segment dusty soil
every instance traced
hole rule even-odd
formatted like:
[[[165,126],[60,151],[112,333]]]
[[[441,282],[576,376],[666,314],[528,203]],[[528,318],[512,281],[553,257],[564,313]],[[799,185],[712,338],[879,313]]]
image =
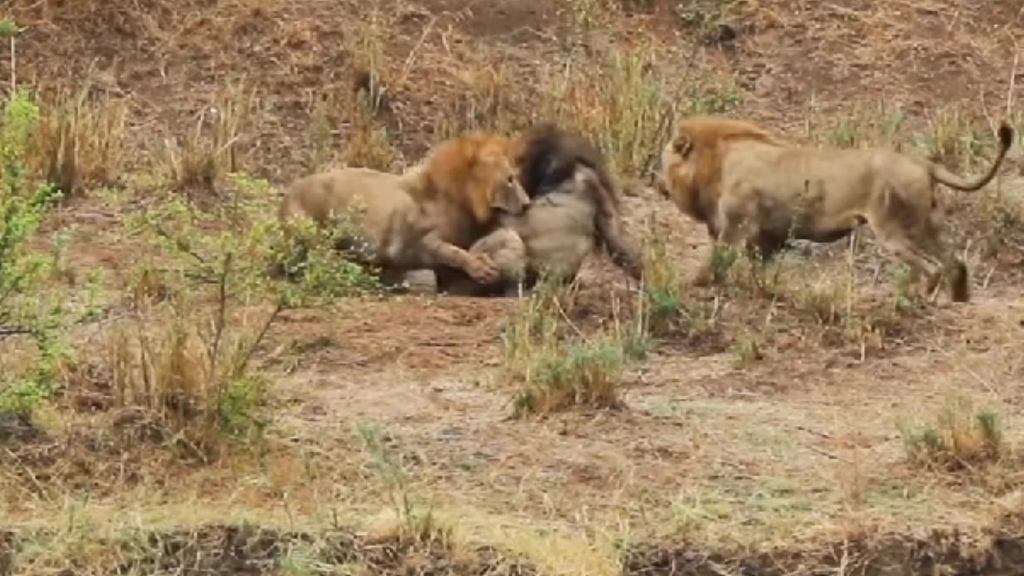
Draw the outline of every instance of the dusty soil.
[[[623,411],[573,411],[537,421],[509,419],[511,391],[496,378],[501,362],[500,325],[517,304],[514,300],[404,297],[288,312],[258,354],[261,365],[275,375],[273,437],[283,440],[259,464],[246,461],[199,466],[105,444],[74,446],[63,435],[19,438],[26,447],[11,463],[1,516],[0,573],[331,573],[332,567],[359,564],[373,574],[1011,574],[1024,570],[1021,542],[1024,472],[1016,465],[951,474],[921,470],[908,464],[896,419],[931,417],[953,391],[999,410],[1013,442],[1024,410],[1024,309],[1019,262],[997,267],[974,256],[974,302],[929,308],[854,342],[830,327],[803,319],[786,300],[725,304],[722,325],[704,339],[667,339],[650,357],[631,366],[622,383]],[[352,124],[333,97],[350,91],[362,65],[352,40],[378,17],[395,145],[410,160],[435,142],[435,119],[449,113],[471,85],[470,74],[502,61],[513,74],[538,68],[567,37],[572,6],[564,1],[423,0],[419,2],[205,0],[113,2],[20,0],[2,3],[26,30],[18,44],[17,75],[46,89],[83,84],[91,65],[95,97],[125,98],[130,107],[126,171],[141,174],[156,142],[186,133],[227,84],[254,79],[261,107],[245,161],[246,169],[278,185],[309,170],[307,130],[316,98],[327,99],[331,149],[342,149]],[[797,138],[804,137],[812,97],[815,122],[824,123],[880,101],[903,111],[907,131],[922,130],[941,106],[958,106],[974,119],[1003,113],[1013,75],[1017,102],[1024,80],[1016,66],[1024,20],[1019,4],[967,0],[802,2],[763,0],[729,17],[708,42],[666,2],[622,2],[624,12],[591,42],[660,43],[673,66],[738,72],[744,100],[738,111]],[[435,510],[471,548],[410,550],[373,539],[376,522],[385,522],[395,490],[370,469],[355,426],[378,424],[410,479],[404,490]],[[76,222],[73,260],[79,269],[125,270],[134,247],[104,233],[120,218],[97,197],[74,199],[47,223],[48,231]],[[626,198],[627,222],[634,227],[649,218],[670,238],[682,270],[691,270],[706,248],[705,231],[647,191]],[[583,327],[607,322],[613,294],[627,298],[625,278],[597,257],[581,274],[582,295],[571,315]],[[879,253],[870,248],[856,267],[865,306],[889,293],[886,277],[872,285]],[[846,251],[842,247],[794,258],[789,273],[827,276]],[[760,361],[738,364],[737,348],[764,327]],[[533,114],[527,100],[511,99],[525,126]],[[1011,173],[999,184],[1012,194],[1024,192]],[[63,498],[39,487],[50,482],[67,489]],[[692,14],[715,3],[679,3]],[[10,75],[9,61],[0,57],[0,79]],[[82,330],[93,338],[103,323]]]

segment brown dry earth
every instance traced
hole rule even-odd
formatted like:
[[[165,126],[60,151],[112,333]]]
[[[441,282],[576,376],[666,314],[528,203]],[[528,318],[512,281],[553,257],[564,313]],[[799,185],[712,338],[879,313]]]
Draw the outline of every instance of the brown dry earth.
[[[462,537],[523,558],[540,573],[583,574],[996,574],[1024,570],[1022,547],[1006,537],[1022,526],[1022,471],[1009,470],[997,480],[923,472],[907,465],[896,418],[931,417],[951,391],[1000,409],[1010,435],[1017,438],[1024,409],[1024,304],[1019,277],[1003,270],[981,287],[987,268],[976,264],[974,302],[964,306],[941,305],[867,351],[841,343],[828,347],[798,329],[777,328],[762,361],[738,367],[735,332],[705,345],[670,341],[628,371],[622,386],[624,411],[562,414],[539,422],[509,420],[511,391],[494,379],[501,360],[500,325],[517,303],[507,300],[405,298],[288,313],[260,360],[280,375],[273,393],[282,400],[273,427],[305,459],[293,457],[263,469],[152,470],[133,488],[101,494],[80,511],[83,524],[102,534],[122,529],[165,530],[245,519],[267,527],[313,532],[339,519],[365,528],[386,505],[380,478],[367,470],[355,424],[376,422],[402,457],[414,494],[433,505]],[[48,87],[81,80],[90,64],[102,73],[97,89],[130,98],[132,142],[140,149],[184,128],[228,81],[256,76],[266,110],[248,167],[278,184],[304,171],[304,135],[313,96],[350,89],[354,64],[345,37],[372,17],[371,4],[318,0],[184,0],[177,2],[20,1],[3,4],[27,30],[19,45],[18,74]],[[821,119],[881,100],[900,107],[919,128],[938,105],[957,104],[974,114],[1002,114],[1024,31],[1021,2],[844,0],[835,2],[764,0],[729,24],[740,36],[724,45],[690,49],[693,31],[667,13],[668,3],[628,9],[614,29],[616,41],[678,44],[679,67],[740,72],[745,93],[738,115],[754,117],[790,134],[801,134],[812,94]],[[502,59],[524,69],[539,65],[565,34],[567,3],[537,0],[434,0],[417,3],[373,2],[387,20],[387,65],[400,68],[414,55],[419,60],[391,90],[402,151],[412,159],[432,143],[432,120],[467,86],[461,71]],[[83,267],[121,268],[131,249],[103,239],[100,231],[118,218],[87,198],[68,208],[60,220],[80,224],[73,248]],[[648,192],[627,198],[628,221],[635,226],[652,214],[689,270],[706,249],[704,231]],[[607,317],[610,287],[622,288],[625,279],[604,262],[594,261],[583,273],[585,304],[573,313],[583,324]],[[68,503],[27,501],[7,509],[10,528],[61,527]],[[660,542],[624,565],[611,543],[625,543]],[[753,331],[771,325],[768,302],[749,317]],[[1021,182],[1006,176],[999,185],[1013,193],[1024,193]],[[345,118],[334,117],[336,145],[344,138]],[[448,571],[483,573],[486,562]],[[964,540],[930,533],[956,528]],[[840,255],[813,257],[824,269]],[[864,265],[859,280],[869,282],[872,266]]]

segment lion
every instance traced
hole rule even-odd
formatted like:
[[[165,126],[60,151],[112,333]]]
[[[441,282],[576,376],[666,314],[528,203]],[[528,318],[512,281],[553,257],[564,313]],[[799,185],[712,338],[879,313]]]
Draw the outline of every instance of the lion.
[[[516,295],[521,287],[525,291],[530,290],[543,275],[561,283],[572,281],[577,275],[587,257],[597,246],[598,196],[605,193],[597,173],[586,166],[577,166],[570,179],[551,189],[547,189],[533,201],[527,211],[517,216],[503,215],[501,226],[472,246],[469,252],[485,255],[501,270],[500,280],[487,284],[476,282],[459,271],[441,266],[437,271],[437,290],[451,294],[479,296]]]
[[[517,143],[517,162],[520,180],[532,200],[556,190],[572,193],[561,185],[576,178],[577,168],[582,166],[590,170],[579,181],[589,183],[583,188],[596,211],[594,215],[597,246],[605,249],[613,262],[638,281],[643,273],[643,264],[639,253],[626,238],[621,225],[622,203],[618,189],[609,173],[605,156],[591,141],[579,133],[567,130],[551,122],[544,122],[533,127],[521,135]]]
[[[365,265],[376,265],[386,269],[381,274],[390,277],[387,270],[415,269],[435,262],[420,246],[423,239],[430,230],[425,219],[427,215],[404,189],[402,176],[362,167],[346,167],[305,176],[294,181],[285,189],[278,211],[278,219],[289,236],[295,235],[297,222],[307,219],[320,228],[337,224],[343,212],[355,217],[355,230],[335,234],[334,247],[356,262]],[[300,241],[300,259],[304,256],[306,245]],[[279,266],[274,275],[281,275]]]
[[[517,215],[529,205],[530,200],[520,184],[510,156],[510,145],[507,138],[477,132],[443,141],[420,163],[397,175],[365,168],[347,167],[303,177],[292,183],[286,191],[279,208],[279,219],[286,224],[305,217],[322,226],[334,221],[343,211],[363,208],[358,232],[337,237],[336,246],[364,261],[392,271],[407,271],[445,266],[461,270],[478,282],[489,283],[499,278],[499,272],[486,255],[470,254],[465,248],[492,230],[500,214]]]
[[[972,180],[956,175],[937,163],[882,148],[864,149],[819,149],[790,146],[751,122],[710,117],[691,117],[678,122],[672,139],[663,147],[655,188],[688,216],[705,224],[715,245],[745,246],[749,252],[759,251],[762,263],[769,259],[793,238],[821,243],[839,240],[866,223],[881,244],[894,256],[911,266],[914,279],[923,271],[928,277],[927,289],[935,298],[940,280],[946,276],[951,297],[954,302],[970,301],[967,265],[949,251],[941,237],[942,217],[936,195],[937,182],[961,191],[976,191],[992,181],[1012,142],[1013,130],[1005,121],[998,127],[999,153],[987,173]],[[697,284],[707,283],[712,269],[710,257],[697,275]]]
[[[614,263],[636,280],[642,276],[643,264],[638,251],[626,239],[621,222],[621,201],[616,187],[608,172],[604,156],[587,138],[550,123],[542,123],[525,132],[516,141],[516,161],[519,171],[519,179],[531,199],[531,204],[523,214],[516,216],[502,215],[500,229],[472,247],[469,252],[485,254],[502,269],[501,280],[487,285],[476,283],[456,270],[442,268],[438,270],[437,286],[439,290],[462,295],[506,295],[517,293],[520,281],[528,291],[541,275],[555,276],[561,282],[574,280],[587,256],[597,248],[605,248]],[[525,261],[514,260],[519,255],[524,255]],[[505,229],[516,231],[514,235],[506,234]]]

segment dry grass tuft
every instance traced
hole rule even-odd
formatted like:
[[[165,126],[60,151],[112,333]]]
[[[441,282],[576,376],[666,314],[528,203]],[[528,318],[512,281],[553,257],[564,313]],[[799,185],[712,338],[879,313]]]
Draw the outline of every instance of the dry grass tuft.
[[[964,397],[955,397],[948,400],[935,418],[933,423],[915,426],[900,422],[898,426],[904,440],[908,458],[913,464],[932,469],[941,469],[953,471],[981,466],[997,462],[1007,454],[1002,426],[996,413],[987,409],[975,409],[972,402]]]
[[[91,97],[91,86],[87,85],[73,92],[63,91],[50,103],[42,105],[38,128],[27,153],[27,162],[32,169],[43,176],[67,197],[81,193],[88,186],[109,186],[117,183],[122,173],[127,109],[126,100],[103,97],[97,100]]]
[[[722,113],[735,108],[740,103],[740,91],[733,77],[713,75],[697,78],[669,74],[658,51],[651,47],[638,47],[605,54],[600,67],[571,55],[557,66],[547,69],[542,76],[542,115],[573,127],[592,139],[607,155],[612,172],[621,176],[641,177],[649,172],[669,132],[673,115],[699,112]]]
[[[158,170],[174,190],[199,190],[212,193],[219,178],[225,174],[240,172],[244,167],[244,158],[259,119],[258,102],[256,98],[256,89],[248,90],[241,84],[227,87],[217,98],[212,105],[205,107],[198,113],[194,127],[181,144],[174,138],[166,140],[158,156]]]
[[[620,405],[616,390],[627,358],[622,340],[606,335],[593,339],[583,337],[565,314],[560,298],[560,290],[553,282],[545,281],[535,288],[535,292],[520,303],[519,310],[508,320],[503,333],[506,379],[519,385],[514,404],[514,411],[517,416],[532,414],[542,415],[579,406],[595,408],[615,408]]]
[[[260,413],[266,392],[266,384],[261,377],[248,373],[249,361],[276,315],[272,313],[263,329],[248,332],[214,324],[213,331],[207,332],[180,318],[162,326],[156,318],[138,318],[132,323],[116,327],[108,337],[104,367],[111,375],[115,407],[123,411],[114,423],[119,432],[138,442],[153,442],[181,449],[184,455],[208,462],[220,456],[231,439],[258,443],[265,423]]]

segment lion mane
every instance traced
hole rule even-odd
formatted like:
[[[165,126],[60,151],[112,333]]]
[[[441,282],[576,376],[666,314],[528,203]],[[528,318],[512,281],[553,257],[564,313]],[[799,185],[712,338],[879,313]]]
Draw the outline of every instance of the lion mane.
[[[575,188],[580,188],[593,207],[594,234],[598,246],[606,250],[614,263],[636,278],[642,276],[643,266],[639,253],[627,240],[621,225],[622,200],[619,191],[608,170],[606,157],[593,142],[581,134],[566,129],[552,122],[541,122],[522,133],[516,142],[515,156],[521,183],[532,201],[552,193],[573,195]],[[578,178],[579,168],[587,169],[586,178]],[[592,211],[574,202],[582,210],[581,215]]]
[[[432,203],[438,206],[452,236],[451,241],[465,248],[484,234],[480,231],[492,229],[499,213],[520,214],[531,201],[517,178],[518,174],[513,162],[514,146],[511,138],[482,131],[474,131],[444,141],[436,146],[423,161],[403,175],[403,186],[418,203]]]

